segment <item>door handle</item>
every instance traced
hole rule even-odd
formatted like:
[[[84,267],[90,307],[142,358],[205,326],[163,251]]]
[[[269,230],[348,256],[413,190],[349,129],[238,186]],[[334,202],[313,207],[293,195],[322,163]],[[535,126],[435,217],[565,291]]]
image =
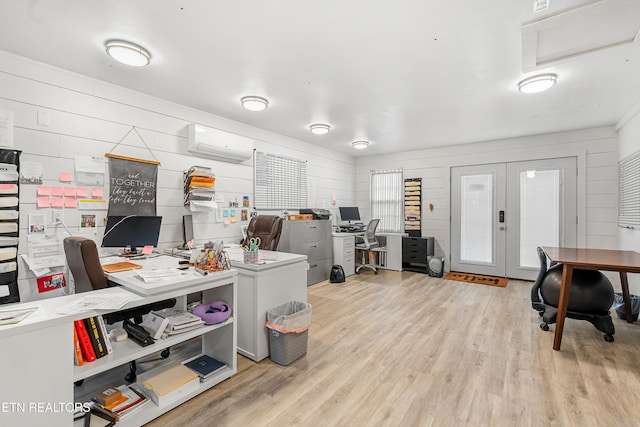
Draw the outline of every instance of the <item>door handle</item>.
[[[502,231],[506,230],[506,226],[501,226],[500,225],[499,230]]]

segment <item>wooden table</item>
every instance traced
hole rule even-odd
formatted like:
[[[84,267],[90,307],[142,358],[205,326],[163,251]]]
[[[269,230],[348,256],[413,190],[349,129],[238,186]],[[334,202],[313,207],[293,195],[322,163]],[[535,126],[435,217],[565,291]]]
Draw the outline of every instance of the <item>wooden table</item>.
[[[640,253],[633,251],[611,250],[576,248],[546,247],[542,248],[552,265],[562,263],[563,267],[562,281],[556,321],[556,326],[553,349],[560,350],[564,324],[567,310],[570,287],[574,268],[580,269],[614,271],[619,271],[627,322],[633,323],[628,284],[627,273],[640,273]]]

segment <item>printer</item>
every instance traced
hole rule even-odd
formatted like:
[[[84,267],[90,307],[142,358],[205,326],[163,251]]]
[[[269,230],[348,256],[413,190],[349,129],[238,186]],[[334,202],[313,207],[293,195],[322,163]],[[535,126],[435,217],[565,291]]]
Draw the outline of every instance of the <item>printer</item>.
[[[309,209],[300,209],[299,212],[301,214],[310,214],[312,215],[314,220],[326,220],[330,219],[330,211],[326,209],[316,208],[313,208]]]

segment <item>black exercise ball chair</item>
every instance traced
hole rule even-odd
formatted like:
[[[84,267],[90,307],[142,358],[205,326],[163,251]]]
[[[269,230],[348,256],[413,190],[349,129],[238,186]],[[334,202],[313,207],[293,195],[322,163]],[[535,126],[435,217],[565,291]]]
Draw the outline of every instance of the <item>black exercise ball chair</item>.
[[[574,319],[590,321],[598,330],[604,332],[604,339],[609,342],[613,342],[615,330],[609,310],[614,301],[614,292],[612,284],[600,271],[575,269],[573,271],[566,317]],[[538,246],[537,250],[540,261],[540,270],[531,291],[532,308],[537,310],[543,321],[539,327],[544,330],[549,330],[548,325],[556,322],[557,310],[559,300],[562,277],[563,265],[559,264],[547,269],[547,259],[542,249]]]

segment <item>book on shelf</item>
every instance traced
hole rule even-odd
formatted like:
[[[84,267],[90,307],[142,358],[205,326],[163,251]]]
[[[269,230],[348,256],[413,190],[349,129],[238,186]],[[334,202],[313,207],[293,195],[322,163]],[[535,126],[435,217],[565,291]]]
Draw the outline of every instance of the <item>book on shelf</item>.
[[[164,339],[168,338],[168,337],[188,332],[197,329],[204,327],[204,322],[203,322],[190,327],[187,327],[176,330],[166,329],[161,338]]]
[[[76,329],[74,325],[74,359],[75,365],[80,366],[84,365],[84,360],[82,355],[82,351],[80,345],[80,343]]]
[[[202,381],[217,373],[221,371],[226,367],[225,363],[218,360],[205,354],[187,360],[182,363],[190,369],[197,373]]]
[[[97,358],[101,358],[108,354],[104,340],[95,317],[89,317],[84,320],[85,327],[89,335],[96,357]]]
[[[75,320],[74,324],[78,337],[83,358],[87,362],[92,362],[96,360],[96,355],[90,338],[85,326],[84,320]]]
[[[111,343],[111,339],[108,331],[106,327],[106,323],[103,318],[102,315],[96,317],[100,330],[105,342],[106,348],[108,354],[112,354],[113,352],[113,348]]]
[[[93,403],[92,408],[97,411],[110,417],[115,421],[119,421],[146,404],[150,401],[150,398],[132,386],[122,385],[115,388],[121,392],[121,397],[115,405],[110,405],[104,406],[98,403],[95,398],[92,399]]]

